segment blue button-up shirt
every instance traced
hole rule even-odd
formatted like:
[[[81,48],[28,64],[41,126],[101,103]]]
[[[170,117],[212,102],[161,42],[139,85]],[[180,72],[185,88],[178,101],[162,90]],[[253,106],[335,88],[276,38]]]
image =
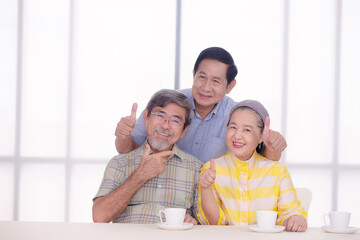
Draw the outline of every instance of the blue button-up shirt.
[[[196,111],[191,89],[179,90],[186,95],[193,104],[194,117],[186,133],[177,143],[178,147],[184,151],[196,157],[205,163],[211,159],[217,158],[227,154],[229,150],[225,142],[226,129],[226,125],[228,121],[231,108],[237,103],[226,95],[206,117],[204,121]],[[137,120],[136,125],[132,133],[132,138],[138,145],[142,145],[146,139],[146,129],[142,119],[143,112]]]

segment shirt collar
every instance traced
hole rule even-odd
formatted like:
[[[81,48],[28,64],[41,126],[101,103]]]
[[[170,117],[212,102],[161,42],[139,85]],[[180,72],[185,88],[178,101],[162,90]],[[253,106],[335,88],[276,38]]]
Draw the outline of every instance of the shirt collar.
[[[257,154],[256,149],[253,154],[249,160],[245,161],[239,160],[231,151],[230,154],[230,158],[235,166],[249,165],[248,166],[249,168],[253,167],[258,157],[258,152]]]
[[[208,114],[204,120],[209,120],[219,112],[220,108],[220,107],[222,104],[224,100],[225,96],[224,97],[219,103],[218,102],[209,114]],[[201,118],[199,114],[196,112],[195,103],[193,96],[191,95],[190,101],[192,102],[193,108],[194,116],[198,118]]]
[[[176,158],[181,161],[183,161],[183,155],[182,157],[183,152],[180,150],[176,144],[175,143],[172,149],[172,150],[174,153],[172,156]]]

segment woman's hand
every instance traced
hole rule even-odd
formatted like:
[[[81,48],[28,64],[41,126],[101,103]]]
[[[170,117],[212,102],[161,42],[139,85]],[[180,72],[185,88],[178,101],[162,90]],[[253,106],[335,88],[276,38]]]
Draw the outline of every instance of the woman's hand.
[[[215,165],[215,160],[211,159],[213,160],[210,160],[210,168],[207,169],[202,172],[199,178],[199,184],[202,189],[206,189],[210,187],[212,187],[212,185],[215,181],[216,174]]]
[[[283,226],[285,226],[286,231],[298,232],[302,232],[306,231],[307,227],[307,223],[306,219],[302,216],[296,215],[297,216],[292,216],[288,218],[283,222]]]

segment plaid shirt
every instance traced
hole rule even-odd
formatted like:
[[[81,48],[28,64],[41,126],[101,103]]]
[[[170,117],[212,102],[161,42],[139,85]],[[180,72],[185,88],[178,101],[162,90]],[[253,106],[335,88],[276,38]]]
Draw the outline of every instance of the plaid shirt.
[[[213,185],[214,195],[219,207],[219,214],[218,225],[246,225],[256,223],[256,216],[255,212],[258,210],[273,210],[278,212],[277,224],[281,226],[285,219],[293,215],[302,215],[307,219],[307,214],[301,206],[296,194],[290,175],[285,165],[276,161],[272,161],[261,157],[258,153],[254,152],[253,156],[247,161],[241,161],[234,156],[231,152],[228,154],[215,160],[216,179]],[[201,197],[199,193],[199,206],[198,219],[203,224],[209,224],[201,206]],[[201,172],[210,167],[209,162],[202,167]]]
[[[137,192],[122,213],[113,220],[113,222],[134,223],[156,223],[160,221],[158,214],[160,210],[169,207],[177,207],[186,208],[188,213],[196,219],[197,205],[197,187],[200,169],[203,163],[196,158],[184,152],[174,145],[173,149],[174,155],[170,156],[166,164],[166,170],[159,175],[147,181]],[[105,196],[113,191],[123,184],[133,173],[139,167],[145,148],[145,144],[129,153],[117,155],[110,160],[106,168],[103,179],[97,194],[93,200],[101,196]]]

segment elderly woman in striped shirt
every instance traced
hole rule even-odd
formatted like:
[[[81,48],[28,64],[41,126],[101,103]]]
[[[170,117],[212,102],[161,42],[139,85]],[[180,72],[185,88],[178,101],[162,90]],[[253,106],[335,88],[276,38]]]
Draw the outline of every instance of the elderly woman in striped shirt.
[[[258,210],[273,210],[278,212],[277,224],[285,226],[287,231],[294,231],[301,232],[306,230],[307,226],[307,214],[301,206],[297,198],[295,189],[292,182],[290,175],[285,165],[276,161],[270,161],[257,153],[258,148],[262,147],[262,140],[264,135],[269,133],[269,124],[270,126],[269,114],[262,104],[257,101],[251,100],[245,100],[235,105],[230,112],[230,117],[227,126],[226,143],[230,150],[228,154],[217,159],[213,159],[208,162],[202,167],[199,182],[198,220],[203,224],[220,225],[246,225],[256,223],[256,216],[255,212]]]

